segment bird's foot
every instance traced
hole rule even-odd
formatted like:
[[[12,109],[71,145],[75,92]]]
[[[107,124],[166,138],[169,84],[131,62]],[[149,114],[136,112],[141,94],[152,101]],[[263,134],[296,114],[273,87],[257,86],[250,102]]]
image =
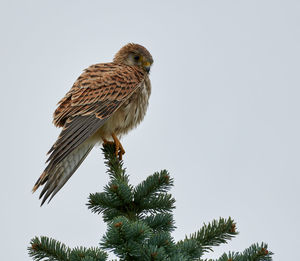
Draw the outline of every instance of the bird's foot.
[[[119,157],[119,160],[122,160],[122,157],[125,153],[125,151],[121,143],[115,134],[113,132],[112,137],[114,141],[109,141],[104,138],[103,137],[103,141],[104,145],[109,144],[114,144],[115,146],[115,154],[118,159]]]
[[[116,157],[119,157],[119,160],[122,160],[122,157],[125,153],[125,151],[120,141],[114,133],[112,133],[112,137],[114,141],[116,148],[116,152],[115,150]]]

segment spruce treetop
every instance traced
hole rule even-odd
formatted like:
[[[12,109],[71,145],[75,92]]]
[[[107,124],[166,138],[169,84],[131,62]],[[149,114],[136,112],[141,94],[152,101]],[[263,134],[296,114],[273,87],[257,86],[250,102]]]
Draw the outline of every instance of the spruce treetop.
[[[99,247],[86,248],[82,247],[70,248],[56,240],[46,237],[36,237],[32,239],[28,248],[29,254],[34,260],[81,261],[104,261],[109,259],[106,251],[113,252],[120,261],[175,261],[208,260],[204,258],[205,253],[213,251],[214,247],[227,242],[237,235],[236,224],[232,218],[220,218],[202,226],[198,231],[176,242],[170,233],[176,229],[172,211],[175,207],[175,200],[169,192],[174,183],[167,170],[156,172],[136,186],[131,185],[122,161],[115,156],[115,148],[113,144],[107,144],[103,148],[107,170],[110,179],[103,192],[90,194],[87,206],[93,213],[101,214],[107,225],[107,230],[101,240]],[[265,243],[252,245],[243,252],[231,252],[223,255],[214,261],[263,261],[272,260],[272,254]]]

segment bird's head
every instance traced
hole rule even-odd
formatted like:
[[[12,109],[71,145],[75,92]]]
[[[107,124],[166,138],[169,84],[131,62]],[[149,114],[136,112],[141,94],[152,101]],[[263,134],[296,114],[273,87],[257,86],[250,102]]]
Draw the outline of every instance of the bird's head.
[[[153,59],[149,51],[144,47],[138,44],[130,43],[121,48],[116,54],[114,58],[113,62],[121,64],[124,64],[133,66],[134,65],[138,66],[142,68],[148,73],[150,72],[151,65],[153,64]]]

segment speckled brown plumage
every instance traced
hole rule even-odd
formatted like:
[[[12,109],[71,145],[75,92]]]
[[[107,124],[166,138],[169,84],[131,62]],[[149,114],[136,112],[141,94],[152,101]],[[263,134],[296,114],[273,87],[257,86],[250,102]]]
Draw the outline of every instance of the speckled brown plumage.
[[[151,91],[151,86],[148,74],[153,61],[151,54],[143,46],[136,44],[128,44],[122,48],[116,55],[112,63],[101,63],[90,66],[85,70],[76,81],[70,90],[58,104],[58,108],[54,111],[54,118],[53,122],[55,126],[63,128],[57,140],[49,151],[48,165],[34,186],[33,192],[41,185],[45,185],[40,195],[43,204],[48,197],[52,198],[61,188],[73,174],[96,143],[108,140],[112,137],[120,149],[123,149],[117,137],[125,134],[141,122],[146,112]],[[123,151],[116,151],[116,155],[122,156]]]

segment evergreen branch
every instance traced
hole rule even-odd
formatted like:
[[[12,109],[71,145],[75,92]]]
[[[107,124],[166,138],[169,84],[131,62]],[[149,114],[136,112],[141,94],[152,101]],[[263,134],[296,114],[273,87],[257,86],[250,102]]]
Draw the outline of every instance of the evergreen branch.
[[[116,200],[113,196],[108,194],[104,192],[100,193],[89,194],[89,200],[87,204],[88,208],[94,213],[98,213],[99,214],[104,212],[104,210],[109,209],[115,209],[121,206],[119,201]]]
[[[165,231],[170,232],[174,230],[176,228],[174,224],[173,215],[169,213],[158,213],[158,214],[145,217],[143,220],[154,232]]]
[[[158,252],[162,253],[160,254],[164,253],[166,257],[168,257],[172,255],[176,249],[174,241],[169,232],[162,231],[159,233],[152,233],[152,234],[144,248],[146,249],[150,247],[148,246],[155,246]]]
[[[107,260],[107,254],[98,248],[91,248],[79,247],[75,247],[70,253],[70,261],[103,261]]]
[[[132,198],[131,187],[126,184],[115,182],[114,184],[105,187],[105,192],[99,193],[90,194],[89,196],[89,200],[87,204],[88,208],[92,210],[92,212],[100,214],[101,213],[106,209],[112,209],[112,208],[120,210],[124,209],[124,206],[131,205],[132,203]]]
[[[51,238],[45,237],[43,236],[39,238],[37,237],[33,238],[30,243],[31,245],[32,246],[28,247],[29,255],[30,256],[35,260],[63,261],[68,261],[69,259],[70,248],[67,247],[63,244]]]
[[[87,204],[88,208],[94,213],[100,214],[101,212],[103,215],[103,219],[106,223],[107,222],[111,221],[113,218],[124,215],[126,214],[122,208],[122,205],[120,205],[120,202],[110,195],[104,192],[100,193],[89,194],[89,200]]]
[[[161,172],[157,172],[150,176],[144,181],[143,182],[136,186],[134,193],[134,200],[137,204],[142,200],[151,196],[158,193],[164,193],[168,191],[173,185],[173,179],[171,179],[167,170],[162,170]]]
[[[116,217],[113,221],[109,226],[107,231],[102,240],[100,244],[103,249],[112,250],[117,256],[126,260],[136,260],[128,258],[140,257],[141,253],[142,245],[143,241],[150,237],[151,233],[151,229],[143,222],[139,221],[130,221],[124,217]]]
[[[141,256],[139,260],[168,260],[167,254],[165,253],[164,248],[158,248],[157,246],[153,245],[148,245],[141,249]]]
[[[208,225],[204,224],[202,228],[197,232],[191,235],[190,236],[190,237],[185,239],[185,241],[188,240],[193,239],[191,240],[196,240],[203,250],[203,252],[213,251],[212,250],[212,246],[217,246],[221,244],[221,243],[225,243],[239,233],[236,232],[236,226],[233,220],[229,217],[227,220],[223,218],[221,218],[217,221],[218,220],[214,220],[210,223]]]
[[[159,195],[155,195],[148,197],[150,198],[145,198],[140,201],[138,206],[137,206],[142,213],[146,213],[148,212],[156,214],[157,213],[163,213],[168,212],[175,208],[174,203],[175,203],[175,199],[174,198],[173,199],[171,194],[157,194]]]
[[[100,214],[103,213],[103,218],[106,222],[110,221],[115,217],[123,215],[131,219],[136,219],[137,215],[134,204],[133,205],[132,198],[131,187],[126,184],[122,183],[119,185],[115,184],[111,186],[106,186],[106,192],[90,194],[88,203],[87,204],[88,208],[92,210],[92,212]]]
[[[241,253],[237,252],[229,252],[229,254],[224,253],[220,258],[215,260],[216,261],[268,261],[272,260],[272,257],[273,253],[267,250],[268,246],[264,243],[261,243],[261,245],[257,244],[252,245]],[[210,259],[206,261],[214,261]]]
[[[188,260],[197,260],[203,255],[204,251],[203,247],[200,246],[198,241],[196,239],[192,238],[181,241],[179,241],[176,245],[177,248],[179,253],[180,253]]]
[[[132,202],[133,200],[133,190],[132,186],[128,185],[128,184],[123,182],[119,180],[115,180],[111,182],[110,182],[108,186],[105,186],[105,193],[106,193],[116,200],[119,204],[120,205],[125,205]]]
[[[106,222],[110,222],[115,218],[121,216],[125,216],[127,219],[128,217],[127,213],[122,212],[116,209],[105,209],[103,212],[103,220]]]
[[[108,169],[107,172],[109,175],[111,179],[121,180],[127,184],[128,184],[129,180],[128,174],[127,176],[125,173],[126,169],[124,168],[123,167],[123,161],[118,159],[115,154],[115,145],[113,144],[103,144],[103,146],[102,150],[104,154],[105,161],[105,165],[106,165]]]
[[[115,217],[123,215],[136,218],[136,213],[133,213],[132,209],[133,205],[132,203],[133,199],[133,189],[131,185],[128,185],[128,176],[125,174],[126,170],[123,166],[123,162],[118,159],[115,155],[115,148],[114,144],[105,144],[102,149],[105,159],[105,163],[108,169],[107,171],[110,177],[110,183],[104,187],[104,192],[91,194],[89,196],[89,200],[87,204],[88,208],[92,210],[92,212],[100,214],[103,213],[103,217],[104,221],[109,222]]]
[[[98,248],[91,248],[87,249],[82,247],[76,248],[72,250],[61,243],[51,238],[45,237],[40,238],[36,237],[30,241],[31,246],[28,248],[29,254],[34,260],[63,261],[105,261],[107,258],[107,254]]]

